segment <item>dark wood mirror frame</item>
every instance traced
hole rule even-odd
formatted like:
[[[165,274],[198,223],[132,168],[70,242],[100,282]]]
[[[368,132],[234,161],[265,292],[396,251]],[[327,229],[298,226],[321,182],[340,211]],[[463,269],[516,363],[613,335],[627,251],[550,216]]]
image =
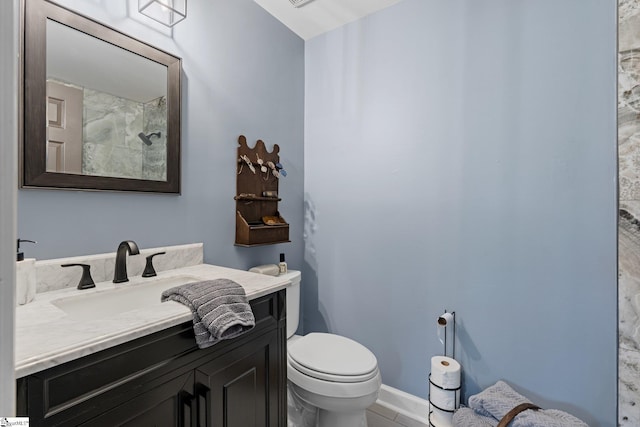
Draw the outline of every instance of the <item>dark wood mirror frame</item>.
[[[23,58],[21,74],[22,78],[21,108],[20,187],[25,188],[38,188],[126,191],[170,193],[180,193],[181,169],[180,165],[181,137],[181,59],[86,17],[45,0],[22,0],[22,50]],[[46,167],[47,146],[46,139],[46,22],[50,19],[166,66],[167,72],[167,181],[160,181],[47,172]]]

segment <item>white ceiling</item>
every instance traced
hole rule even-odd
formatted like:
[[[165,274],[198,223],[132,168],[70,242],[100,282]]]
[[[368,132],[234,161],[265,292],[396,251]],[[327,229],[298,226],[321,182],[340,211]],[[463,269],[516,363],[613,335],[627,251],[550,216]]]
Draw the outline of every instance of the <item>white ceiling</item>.
[[[294,7],[289,0],[253,0],[288,27],[302,38],[306,40],[336,28],[394,4],[402,0],[314,0],[298,8]]]

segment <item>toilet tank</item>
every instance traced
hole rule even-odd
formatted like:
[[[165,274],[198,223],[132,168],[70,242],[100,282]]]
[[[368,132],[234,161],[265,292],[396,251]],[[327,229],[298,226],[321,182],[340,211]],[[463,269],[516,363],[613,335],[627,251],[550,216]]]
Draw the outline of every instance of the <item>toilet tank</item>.
[[[300,306],[300,289],[301,275],[300,271],[290,270],[288,272],[279,276],[285,278],[291,282],[291,285],[286,288],[286,306],[287,328],[287,339],[294,335],[299,326]]]

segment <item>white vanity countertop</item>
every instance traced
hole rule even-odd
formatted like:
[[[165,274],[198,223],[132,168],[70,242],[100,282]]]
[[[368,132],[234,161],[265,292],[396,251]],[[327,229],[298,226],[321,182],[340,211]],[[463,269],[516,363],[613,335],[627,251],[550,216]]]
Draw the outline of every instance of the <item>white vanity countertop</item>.
[[[184,305],[171,301],[126,312],[106,318],[78,320],[70,317],[51,302],[58,299],[78,295],[85,295],[110,289],[144,283],[146,279],[138,276],[131,277],[129,282],[114,284],[110,282],[97,283],[95,288],[84,290],[73,288],[41,293],[37,294],[35,300],[28,304],[16,307],[16,329],[15,340],[16,378],[23,377],[99,351],[192,320],[191,311]],[[161,272],[152,280],[179,276],[191,276],[200,280],[223,278],[231,279],[243,286],[249,301],[284,288],[290,284],[285,277],[276,277],[205,264],[192,266]]]

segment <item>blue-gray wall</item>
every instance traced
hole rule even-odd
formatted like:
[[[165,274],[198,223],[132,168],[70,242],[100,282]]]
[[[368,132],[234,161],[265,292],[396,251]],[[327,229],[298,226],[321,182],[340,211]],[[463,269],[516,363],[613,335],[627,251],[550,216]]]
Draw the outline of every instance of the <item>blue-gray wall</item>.
[[[594,426],[615,426],[616,390],[616,233],[615,0],[484,0],[408,0],[304,44],[251,0],[190,0],[188,18],[167,33],[136,15],[134,2],[60,2],[183,58],[183,192],[182,196],[30,190],[19,190],[19,236],[40,241],[26,255],[45,258],[113,251],[120,240],[131,237],[144,247],[203,241],[206,262],[242,268],[276,260],[277,252],[286,251],[290,267],[303,267],[305,330],[331,330],[360,340],[377,354],[385,383],[425,398],[430,357],[441,352],[434,321],[444,308],[458,312],[457,357],[465,368],[464,385],[467,396],[503,378],[541,405],[569,410]],[[282,214],[290,222],[293,244],[247,249],[233,247],[236,137],[243,132],[251,142],[259,138],[281,146],[281,157],[290,175],[281,182]]]
[[[304,331],[328,330],[354,338],[371,348],[378,358],[384,383],[426,399],[430,357],[443,351],[436,334],[435,319],[445,309],[457,311],[456,358],[463,364],[465,397],[502,378],[542,406],[567,410],[595,426],[616,426],[616,0],[450,0],[405,0],[390,8],[307,42],[305,50],[305,214]]]
[[[170,31],[136,12],[137,2],[90,2],[79,0],[59,0],[62,4],[183,58],[182,196],[161,195],[30,190],[19,190],[18,232],[20,237],[39,241],[37,246],[23,246],[27,255],[42,259],[91,253],[113,252],[122,239],[134,239],[142,248],[194,242],[205,242],[205,262],[246,269],[255,264],[278,262],[278,253],[285,252],[290,263],[294,265],[301,263],[303,216],[303,150],[304,42],[251,0],[191,0],[188,4],[188,17]],[[251,145],[258,139],[264,140],[270,150],[276,142],[280,147],[281,161],[289,173],[280,183],[281,202],[280,211],[291,225],[291,243],[257,248],[234,248],[237,136],[244,133]]]

